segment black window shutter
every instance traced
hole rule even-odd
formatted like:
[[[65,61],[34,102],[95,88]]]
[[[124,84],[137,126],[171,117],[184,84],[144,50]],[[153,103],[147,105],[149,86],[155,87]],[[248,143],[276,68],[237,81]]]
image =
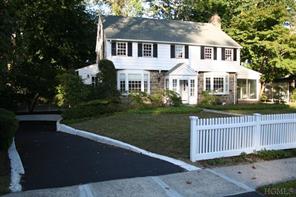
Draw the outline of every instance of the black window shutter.
[[[233,61],[237,61],[237,49],[233,49]]]
[[[158,55],[158,46],[155,42],[155,44],[153,44],[153,57],[157,57]]]
[[[217,60],[217,47],[214,47],[214,60]]]
[[[116,56],[116,42],[114,41],[112,41],[111,45],[112,45],[111,49],[112,47],[111,51],[112,49],[111,53],[112,51],[112,56]]]
[[[204,59],[204,46],[201,46],[201,59]]]
[[[138,57],[142,57],[142,43],[138,43]]]
[[[171,44],[171,58],[175,58],[175,45],[173,44]]]
[[[132,56],[132,42],[128,42],[128,56]]]
[[[185,58],[188,59],[189,57],[189,46],[187,45],[185,45]]]
[[[225,48],[222,48],[222,60],[225,60]]]

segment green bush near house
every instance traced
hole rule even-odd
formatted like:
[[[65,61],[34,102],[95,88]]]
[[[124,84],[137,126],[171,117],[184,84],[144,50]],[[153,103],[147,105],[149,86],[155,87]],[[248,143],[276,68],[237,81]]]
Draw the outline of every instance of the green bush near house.
[[[118,112],[123,110],[123,106],[118,102],[113,100],[93,100],[91,101],[82,103],[75,106],[66,110],[62,113],[63,118],[66,119],[79,119],[93,117],[97,117],[106,114],[111,114],[115,112]]]
[[[211,92],[208,91],[204,91],[202,92],[202,96],[201,100],[200,105],[215,105],[217,104],[217,100],[216,96],[215,96],[209,93]]]
[[[158,107],[171,106],[176,107],[181,106],[182,103],[181,98],[176,92],[169,90],[161,90],[159,91],[154,93],[150,95],[144,92],[140,92],[132,93],[129,96],[131,101],[130,104],[132,108],[153,108]]]
[[[14,113],[10,111],[0,108],[0,151],[7,151],[12,142],[15,135],[16,131],[18,127],[18,121],[17,121]]]
[[[64,73],[57,76],[57,77],[59,84],[56,88],[56,93],[57,91],[56,98],[56,102],[59,107],[72,107],[88,99],[90,94],[90,90],[88,86],[84,85],[80,77],[74,74],[75,73]]]

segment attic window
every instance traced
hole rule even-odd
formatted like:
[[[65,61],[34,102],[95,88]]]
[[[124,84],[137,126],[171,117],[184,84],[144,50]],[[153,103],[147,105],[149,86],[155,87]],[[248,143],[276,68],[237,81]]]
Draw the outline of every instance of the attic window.
[[[116,45],[116,55],[122,56],[126,56],[127,54],[127,43],[125,42],[117,42]]]

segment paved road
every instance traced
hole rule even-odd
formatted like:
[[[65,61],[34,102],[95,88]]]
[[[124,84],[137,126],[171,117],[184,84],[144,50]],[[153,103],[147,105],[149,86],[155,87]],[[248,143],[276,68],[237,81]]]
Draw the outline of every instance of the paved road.
[[[25,170],[25,174],[22,179],[23,190],[27,190],[56,187],[66,186],[117,179],[136,177],[161,175],[185,171],[183,169],[170,163],[111,146],[99,143],[76,136],[58,132],[55,132],[55,122],[38,121],[20,122],[20,128],[16,136],[16,145],[24,165]]]

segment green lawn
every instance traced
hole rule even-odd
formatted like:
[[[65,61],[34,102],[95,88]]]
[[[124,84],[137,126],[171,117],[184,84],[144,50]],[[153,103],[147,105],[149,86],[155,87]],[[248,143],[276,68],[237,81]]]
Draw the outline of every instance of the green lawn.
[[[0,150],[0,195],[1,195],[5,194],[9,192],[10,176],[10,170],[9,161],[8,157],[7,152],[1,152]]]
[[[201,118],[212,117],[221,117],[221,114],[202,112],[200,108],[183,106],[185,107],[179,107],[161,108],[141,110],[131,110],[127,112],[117,113],[113,115],[87,120],[81,122],[65,121],[66,123],[70,123],[73,127],[89,131],[123,141],[147,150],[177,158],[188,160],[189,158],[189,147],[190,139],[189,141],[190,130],[189,115],[195,115]]]
[[[260,103],[256,104],[242,104],[230,105],[204,106],[206,108],[224,111],[233,113],[242,114],[248,114],[259,113],[263,114],[282,113],[296,113],[296,106],[295,104],[291,105],[281,104],[271,104]]]
[[[277,184],[270,185],[258,188],[257,191],[264,195],[265,196],[269,197],[274,196],[281,197],[296,196],[296,180],[291,180],[293,181],[289,181]]]

